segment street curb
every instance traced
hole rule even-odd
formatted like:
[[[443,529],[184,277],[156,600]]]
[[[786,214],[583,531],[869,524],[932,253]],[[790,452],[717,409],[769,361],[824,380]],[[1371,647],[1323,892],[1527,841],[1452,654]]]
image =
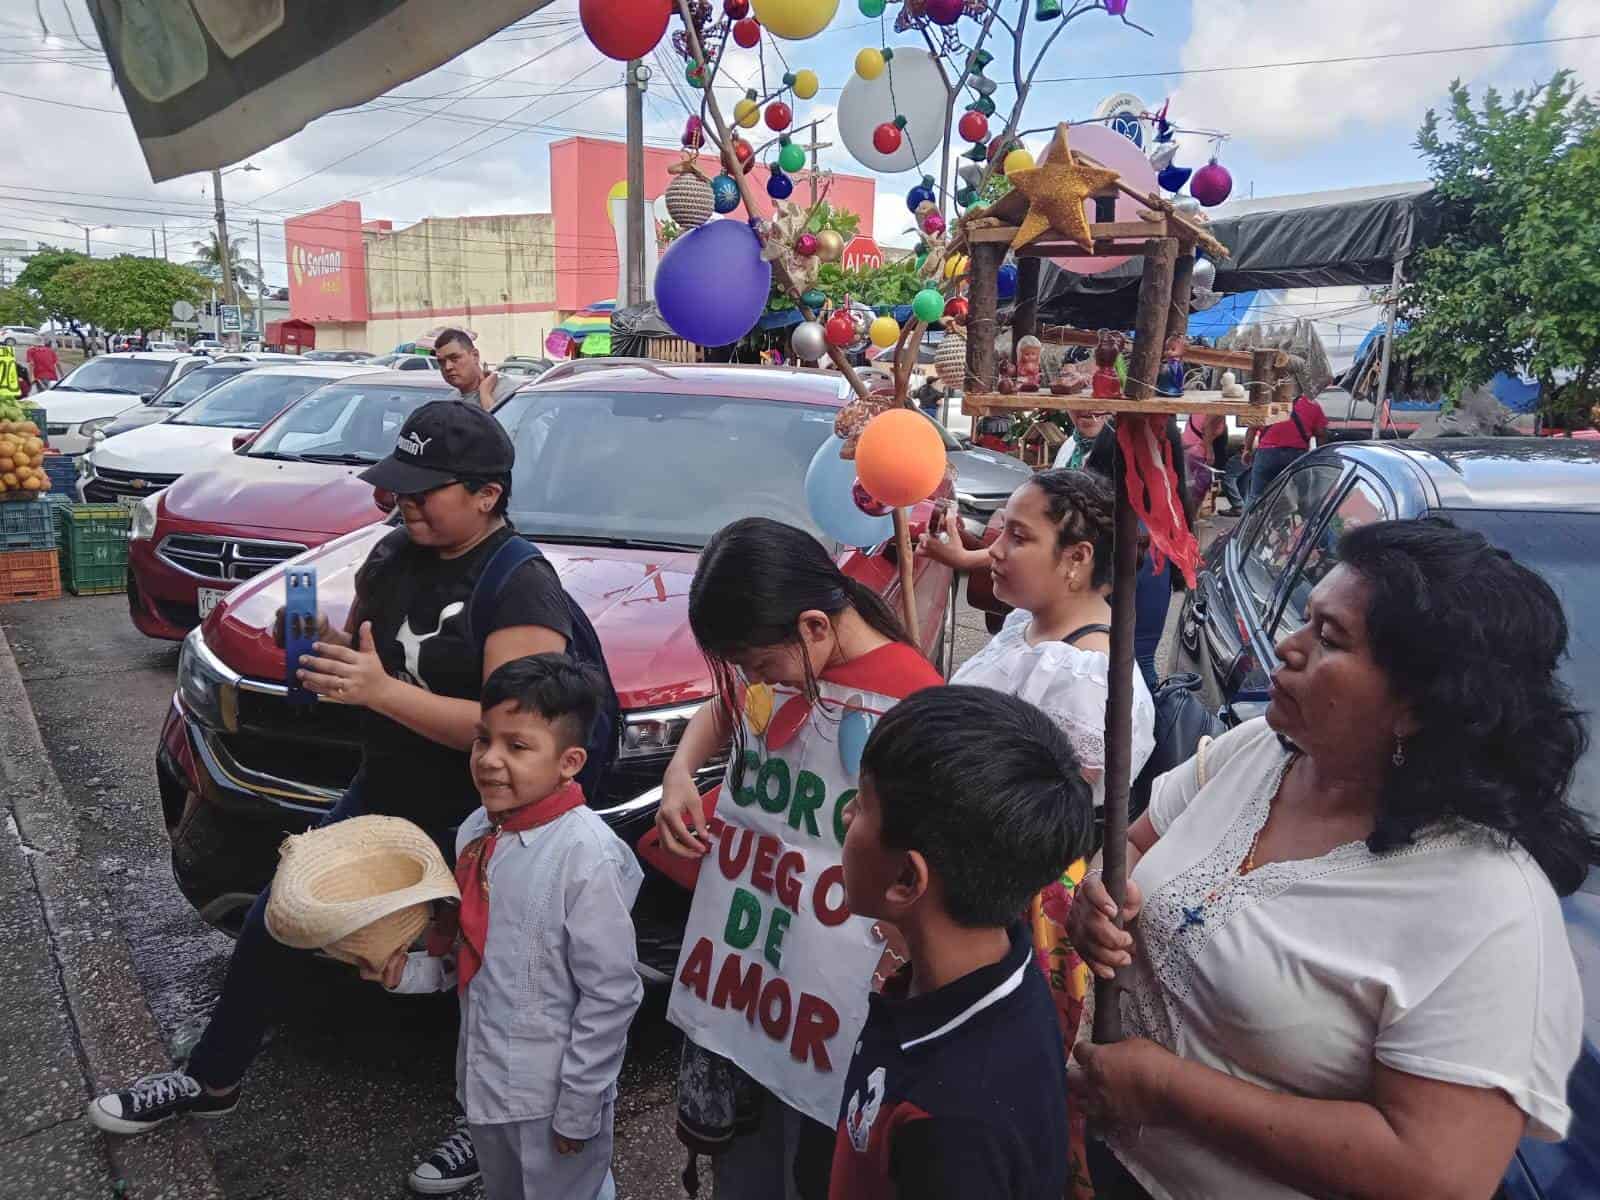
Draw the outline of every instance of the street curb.
[[[171,1069],[171,1058],[139,983],[128,944],[92,862],[83,859],[73,812],[48,754],[5,630],[0,626],[0,780],[26,856],[47,928],[50,956],[58,972],[84,1083],[85,1103],[96,1094],[122,1086],[144,1074]],[[141,1138],[100,1137],[128,1200],[222,1200],[223,1194],[209,1150],[197,1130],[181,1119]]]

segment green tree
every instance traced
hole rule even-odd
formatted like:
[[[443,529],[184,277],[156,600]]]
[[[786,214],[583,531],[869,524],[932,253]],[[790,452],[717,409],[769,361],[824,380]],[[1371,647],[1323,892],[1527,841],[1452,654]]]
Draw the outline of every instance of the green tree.
[[[260,266],[244,254],[241,238],[229,238],[227,253],[233,276],[235,298],[232,302],[250,306],[251,294],[260,282]],[[223,281],[221,243],[219,236],[214,231],[207,239],[193,243],[195,256],[187,266],[220,288]]]
[[[13,325],[37,325],[44,315],[42,306],[30,293],[17,286],[0,287],[0,324]]]
[[[76,334],[83,335],[80,326],[83,318],[72,311],[51,305],[46,293],[52,280],[64,269],[90,261],[85,255],[74,250],[54,247],[42,247],[27,259],[13,286],[32,297],[47,317],[58,323],[68,325]]]
[[[170,322],[172,305],[180,299],[197,305],[211,286],[203,276],[187,267],[161,260],[131,256],[81,262],[57,272],[46,288],[47,304],[69,313],[76,320],[108,330],[147,330],[163,328]]]
[[[1415,143],[1430,167],[1438,203],[1438,229],[1411,262],[1412,277],[1400,294],[1400,311],[1410,326],[1399,347],[1424,374],[1441,379],[1449,395],[1484,384],[1499,372],[1525,371],[1539,380],[1547,410],[1588,410],[1600,397],[1600,232],[1592,216],[1600,185],[1600,108],[1580,93],[1567,72],[1558,72],[1547,84],[1506,97],[1488,88],[1476,110],[1467,87],[1451,84],[1447,134],[1438,114],[1429,110]]]

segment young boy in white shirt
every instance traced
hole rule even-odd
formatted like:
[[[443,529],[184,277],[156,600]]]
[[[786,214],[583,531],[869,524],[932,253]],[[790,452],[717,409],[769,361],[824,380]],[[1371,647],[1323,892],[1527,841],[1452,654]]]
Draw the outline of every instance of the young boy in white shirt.
[[[596,673],[563,655],[542,653],[503,664],[485,682],[470,767],[483,804],[458,831],[456,876],[463,897],[450,955],[397,952],[382,971],[382,984],[397,992],[424,992],[459,986],[462,1013],[457,1058],[458,1090],[490,1200],[559,1196],[582,1200],[615,1195],[610,1173],[614,1099],[629,1026],[642,997],[630,911],[643,876],[631,851],[588,806],[575,778],[586,761],[585,740],[593,725],[602,685]]]

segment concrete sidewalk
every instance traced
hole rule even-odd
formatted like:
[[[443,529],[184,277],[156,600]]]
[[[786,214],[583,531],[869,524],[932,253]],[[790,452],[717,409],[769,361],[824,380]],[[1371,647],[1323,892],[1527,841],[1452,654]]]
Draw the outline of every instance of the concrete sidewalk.
[[[90,1096],[171,1065],[135,974],[130,952],[93,866],[81,856],[75,818],[46,751],[10,646],[0,628],[0,788],[6,825],[0,836],[0,1161],[0,1199],[104,1200],[120,1196],[143,1200],[204,1200],[222,1195],[200,1134],[181,1121],[137,1140],[107,1139],[82,1116]]]

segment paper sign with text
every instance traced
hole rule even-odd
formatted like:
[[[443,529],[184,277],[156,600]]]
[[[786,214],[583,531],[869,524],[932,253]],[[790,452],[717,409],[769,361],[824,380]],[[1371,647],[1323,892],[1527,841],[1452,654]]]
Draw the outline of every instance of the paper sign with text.
[[[883,948],[869,919],[851,915],[844,900],[842,861],[845,808],[854,797],[861,745],[871,724],[897,702],[896,698],[822,681],[815,705],[790,688],[751,688],[746,701],[744,771],[738,790],[725,778],[711,825],[711,847],[701,866],[670,1000],[669,1017],[693,1042],[734,1062],[788,1105],[830,1127],[836,1122],[845,1075],[866,1013],[872,978]]]

